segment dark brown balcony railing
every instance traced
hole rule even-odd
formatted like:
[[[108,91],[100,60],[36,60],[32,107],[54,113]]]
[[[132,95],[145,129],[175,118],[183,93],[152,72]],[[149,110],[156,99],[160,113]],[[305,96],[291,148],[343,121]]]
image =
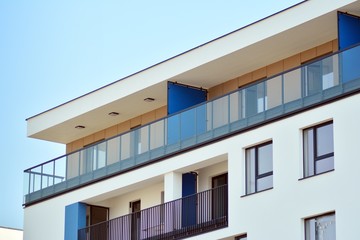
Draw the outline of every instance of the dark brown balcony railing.
[[[181,239],[226,227],[228,224],[228,189],[226,184],[222,186],[159,205],[137,212],[123,216],[104,222],[84,228],[79,230],[78,235],[79,240],[116,240],[120,239],[125,240],[142,240]]]

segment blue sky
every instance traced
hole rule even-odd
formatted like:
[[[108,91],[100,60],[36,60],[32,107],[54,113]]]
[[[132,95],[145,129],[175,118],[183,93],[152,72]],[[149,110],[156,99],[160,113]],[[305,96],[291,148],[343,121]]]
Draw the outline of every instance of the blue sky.
[[[23,228],[23,210],[22,206],[23,188],[23,170],[61,155],[66,151],[63,145],[32,139],[26,137],[26,118],[58,105],[173,56],[258,20],[301,1],[298,0],[268,0],[254,1],[235,0],[223,1],[217,0],[211,1],[199,0],[167,1],[163,0],[143,1],[106,0],[102,1],[76,0],[53,1],[41,0],[0,0],[0,101],[2,113],[0,125],[2,153],[0,160],[0,226],[19,228]]]

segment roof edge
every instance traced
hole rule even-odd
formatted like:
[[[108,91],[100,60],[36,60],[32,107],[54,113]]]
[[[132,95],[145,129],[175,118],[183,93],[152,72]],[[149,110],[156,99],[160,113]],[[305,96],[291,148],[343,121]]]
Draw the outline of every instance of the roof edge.
[[[100,90],[108,87],[126,79],[155,67],[169,61],[178,57],[186,54],[211,43],[235,33],[263,21],[297,6],[309,1],[310,0],[304,0],[298,3],[297,3],[279,11],[267,16],[256,21],[239,28],[204,43],[178,54],[157,63],[138,71],[119,79],[112,82],[94,90],[79,96],[47,110],[41,112],[25,119],[25,121],[31,120],[31,119],[65,105],[76,100],[84,97]]]

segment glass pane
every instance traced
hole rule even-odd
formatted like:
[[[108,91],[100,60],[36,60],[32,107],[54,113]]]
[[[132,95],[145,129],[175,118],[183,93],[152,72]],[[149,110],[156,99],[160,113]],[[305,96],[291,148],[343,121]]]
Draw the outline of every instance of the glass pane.
[[[179,142],[180,138],[180,116],[181,115],[177,114],[167,118],[167,144],[169,145],[174,144]]]
[[[81,156],[80,165],[80,173],[83,174],[91,172],[96,165],[96,150],[94,146],[83,149],[83,150],[80,151]]]
[[[24,172],[24,178],[23,185],[24,195],[26,195],[30,193],[30,175],[28,171],[26,172]],[[26,199],[23,200],[26,201]]]
[[[255,191],[255,148],[251,148],[246,150],[246,192],[247,194],[256,192]]]
[[[229,103],[228,96],[226,96],[221,98],[220,98],[213,101],[213,128],[215,128],[228,124],[228,117],[229,113],[228,108],[229,108],[228,103]]]
[[[265,90],[264,86],[265,86],[264,82],[262,82],[256,85],[257,91],[257,113],[259,113],[265,111],[267,108],[267,96],[265,96]]]
[[[358,46],[353,48],[346,51],[340,53],[339,55],[340,55],[339,59],[341,67],[341,81],[344,83],[355,80],[360,78],[360,67],[359,69],[358,64],[360,61],[360,47]]]
[[[64,181],[66,176],[66,157],[65,157],[55,160],[54,165],[55,163],[55,184]]]
[[[273,175],[272,175],[258,179],[257,184],[257,191],[259,191],[271,188],[273,187]]]
[[[269,145],[262,146],[258,148],[258,174],[262,174],[265,173],[270,172],[273,170],[272,149],[272,144],[267,144]]]
[[[333,66],[334,68],[333,61],[333,57],[329,57],[322,60],[322,82],[323,90],[330,88],[334,86],[335,86],[335,82],[334,71]]]
[[[306,220],[305,225],[305,240],[316,240],[316,223],[315,219],[308,219],[310,220]]]
[[[244,100],[245,106],[245,111],[246,117],[249,117],[254,115],[258,113],[258,105],[257,107],[258,102],[257,85],[253,85],[244,89],[244,94],[245,102]]]
[[[322,88],[322,66],[321,61],[320,61],[308,65],[303,68],[305,79],[305,94],[306,96],[315,94],[321,92]]]
[[[45,188],[53,185],[54,183],[54,163],[53,161],[43,165],[42,183],[42,188]]]
[[[196,108],[192,108],[194,109],[190,109],[181,113],[180,112],[181,132],[181,140],[187,139],[192,137],[195,136],[196,130],[195,118],[196,116]]]
[[[164,146],[164,142],[165,140],[164,136],[165,136],[164,120],[161,120],[150,125],[150,149],[152,150],[162,146]]]
[[[282,76],[277,76],[277,77],[270,79],[266,81],[267,101],[267,109],[269,109],[273,108],[282,104]]]
[[[138,137],[137,142],[137,149],[136,153],[139,154],[146,152],[149,150],[149,126],[145,126],[138,129],[135,132],[135,133]]]
[[[121,160],[124,160],[130,157],[130,133],[126,133],[126,134],[121,135],[121,150],[120,152],[121,156]]]
[[[334,148],[333,143],[333,124],[328,124],[330,125],[327,125],[317,128],[317,143],[316,141],[317,147],[317,157],[321,156],[325,154],[332,153]]]
[[[313,145],[314,147],[313,136],[313,129],[306,129],[308,130],[304,130],[304,140],[303,145],[304,143],[304,167],[305,177],[314,175],[314,152]]]
[[[41,188],[41,174],[42,174],[41,170],[41,166],[31,169],[31,179],[30,184],[31,182],[30,191],[30,192],[34,192],[40,190]]]
[[[120,137],[116,137],[116,138],[111,139],[107,141],[107,149],[108,147],[107,154],[107,165],[110,165],[114,163],[119,161],[120,155]]]
[[[106,166],[106,156],[107,148],[106,150],[107,142],[103,142],[97,145],[97,163],[96,168],[101,168]]]
[[[314,218],[305,221],[305,240],[335,240],[336,238],[336,231],[335,227],[336,225],[335,220],[335,216],[336,215],[332,214],[331,215],[327,215]]]
[[[207,129],[207,114],[206,109],[207,111],[206,104],[204,104],[197,107],[196,108],[196,133],[199,134],[205,133]]]
[[[240,101],[239,96],[239,92],[235,92],[235,93],[230,94],[229,98],[230,102],[230,122],[233,122],[238,120],[241,119],[240,113],[239,109],[240,111],[239,105]]]
[[[283,75],[284,79],[284,102],[287,103],[301,98],[301,69],[297,69]]]
[[[316,232],[317,238],[315,239],[324,240],[335,240],[335,234],[336,236],[335,227],[335,215],[330,215],[326,216],[320,217],[316,219]]]
[[[206,110],[207,126],[207,130],[210,131],[213,129],[213,125],[212,110],[213,112],[212,102],[208,102],[207,104],[206,102]]]
[[[75,177],[79,175],[79,166],[80,156],[80,152],[76,152],[67,156],[67,173],[66,178],[69,179]],[[56,169],[58,168],[57,166]],[[57,169],[56,171],[58,171]]]
[[[318,174],[324,172],[329,171],[334,169],[334,157],[331,157],[327,158],[319,160],[316,161],[316,173]]]

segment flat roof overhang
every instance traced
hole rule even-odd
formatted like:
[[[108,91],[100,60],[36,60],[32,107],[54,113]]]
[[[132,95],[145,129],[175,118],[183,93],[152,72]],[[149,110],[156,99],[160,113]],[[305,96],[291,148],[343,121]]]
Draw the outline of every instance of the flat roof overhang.
[[[208,89],[221,83],[255,70],[293,55],[337,38],[337,11],[347,12],[356,15],[360,15],[360,1],[351,0],[333,1],[312,0],[306,1],[209,42],[122,79],[56,107],[27,119],[28,133],[29,137],[65,144],[112,126],[163,106],[167,105],[167,81],[174,81]],[[148,97],[155,98],[154,102],[147,103],[142,100]],[[120,113],[117,117],[112,117],[107,114],[114,111]],[[81,130],[74,129],[79,124],[87,127]]]

